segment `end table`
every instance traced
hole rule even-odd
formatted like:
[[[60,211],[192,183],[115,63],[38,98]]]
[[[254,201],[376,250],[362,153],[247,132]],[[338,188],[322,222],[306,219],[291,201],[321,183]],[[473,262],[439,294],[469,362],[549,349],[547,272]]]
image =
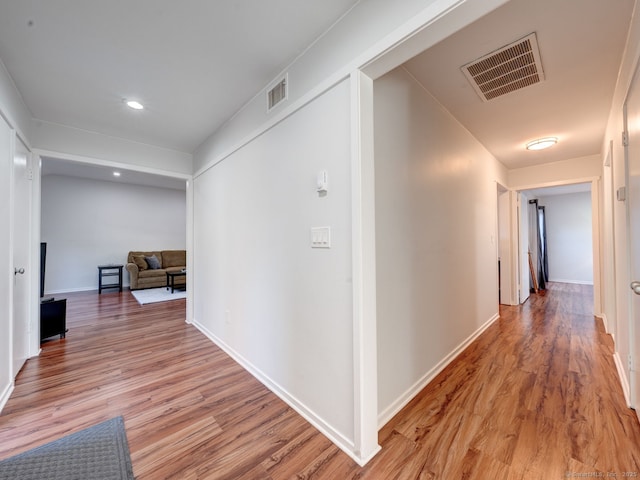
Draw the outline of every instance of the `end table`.
[[[101,294],[103,289],[118,288],[120,293],[122,292],[123,278],[123,265],[98,265],[99,275],[99,294]],[[117,276],[117,283],[113,283],[103,284],[103,279],[110,277],[114,277]]]

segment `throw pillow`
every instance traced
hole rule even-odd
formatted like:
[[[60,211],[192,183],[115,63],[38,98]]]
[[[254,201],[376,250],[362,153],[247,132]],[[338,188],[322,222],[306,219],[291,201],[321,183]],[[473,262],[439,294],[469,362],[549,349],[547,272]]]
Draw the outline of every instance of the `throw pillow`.
[[[152,257],[144,257],[150,269],[160,269],[161,267],[160,261],[158,259],[155,255],[150,256]]]
[[[148,265],[143,255],[137,255],[132,257],[134,262],[138,267],[140,271],[146,270],[148,267]]]

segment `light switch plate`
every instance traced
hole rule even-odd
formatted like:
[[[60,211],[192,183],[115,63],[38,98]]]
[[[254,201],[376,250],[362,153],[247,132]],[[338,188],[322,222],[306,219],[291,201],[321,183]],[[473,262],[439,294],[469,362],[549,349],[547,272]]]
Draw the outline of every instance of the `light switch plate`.
[[[331,232],[330,227],[311,227],[311,248],[331,248]]]

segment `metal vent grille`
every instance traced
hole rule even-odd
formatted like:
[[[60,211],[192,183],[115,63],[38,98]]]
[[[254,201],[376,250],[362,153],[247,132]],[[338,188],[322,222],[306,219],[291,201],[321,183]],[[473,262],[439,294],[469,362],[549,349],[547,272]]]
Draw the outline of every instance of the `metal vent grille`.
[[[461,67],[463,72],[475,90],[484,102],[540,82],[544,80],[544,75],[537,43],[536,34],[532,33],[526,37],[502,48],[492,53]]]
[[[287,98],[287,78],[285,77],[279,81],[276,85],[267,92],[267,107],[269,111],[278,104],[283,101]]]

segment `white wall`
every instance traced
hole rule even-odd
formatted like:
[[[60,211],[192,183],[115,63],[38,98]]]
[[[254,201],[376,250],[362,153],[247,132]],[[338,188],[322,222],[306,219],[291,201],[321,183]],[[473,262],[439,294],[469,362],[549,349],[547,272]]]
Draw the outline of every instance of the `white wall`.
[[[350,82],[344,81],[194,180],[194,323],[273,390],[301,412],[344,449],[353,453],[354,425],[353,330],[352,314],[350,148]],[[330,225],[332,247],[328,249],[310,249],[310,227]],[[321,198],[316,192],[316,174],[325,169],[329,177],[329,194]]]
[[[16,130],[24,141],[28,142],[30,134],[30,124],[31,114],[26,107],[9,74],[3,62],[0,59],[0,115],[6,119],[11,128]]]
[[[546,219],[549,274],[549,281],[584,284],[593,284],[593,260],[591,196],[590,192],[577,193],[539,197],[539,206],[544,206]]]
[[[186,196],[184,191],[132,185],[62,176],[52,175],[42,177],[42,187],[41,238],[47,245],[45,292],[49,294],[82,290],[96,290],[98,286],[98,274],[97,265],[111,263],[126,264],[127,255],[130,250],[186,249]],[[124,270],[125,285],[129,284],[129,274]]]
[[[379,412],[381,422],[385,422],[433,377],[471,337],[497,316],[498,308],[497,282],[497,181],[505,182],[506,171],[433,97],[402,69],[397,69],[374,82],[375,129],[377,287]]]
[[[44,156],[104,164],[109,162],[119,166],[136,166],[138,170],[149,171],[160,174],[167,173],[191,174],[193,167],[191,154],[176,151],[97,133],[39,120],[33,120],[31,129],[33,141],[36,152]]]
[[[605,303],[604,312],[609,324],[615,321],[616,343],[616,353],[615,358],[625,395],[629,398],[629,375],[628,360],[630,352],[629,344],[631,336],[629,310],[629,268],[630,260],[627,253],[626,207],[624,202],[616,201],[616,189],[626,185],[624,149],[621,142],[621,133],[624,129],[622,113],[624,102],[640,56],[640,16],[637,7],[630,24],[629,38],[622,60],[603,144],[602,162],[611,153],[611,167],[604,167],[603,196],[609,197],[605,205],[612,207],[603,209],[604,225],[610,226],[614,229],[612,238],[604,243],[604,259],[616,259],[614,268],[605,266],[605,275],[614,278],[614,282],[603,283]],[[614,298],[616,303],[611,303]]]
[[[589,156],[569,159],[552,163],[532,166],[509,170],[508,175],[508,184],[511,189],[517,189],[556,185],[568,183],[581,183],[576,180],[586,181],[596,177],[601,176],[602,163],[600,155]]]

